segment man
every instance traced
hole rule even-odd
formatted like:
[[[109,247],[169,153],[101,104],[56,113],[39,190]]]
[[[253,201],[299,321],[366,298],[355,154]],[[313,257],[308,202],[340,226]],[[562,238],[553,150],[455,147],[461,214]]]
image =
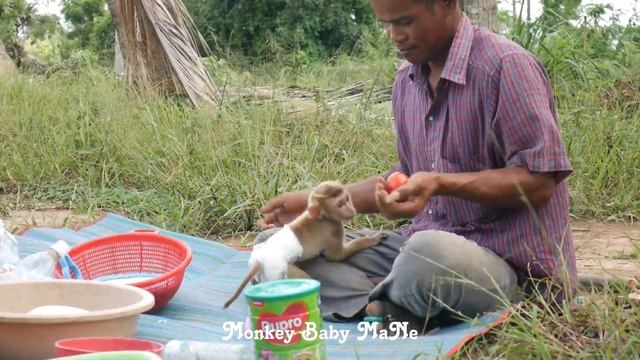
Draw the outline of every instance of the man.
[[[402,320],[436,319],[448,313],[470,316],[492,310],[513,297],[519,287],[530,290],[530,279],[551,279],[564,282],[570,291],[576,279],[575,257],[568,218],[568,191],[565,179],[571,170],[558,127],[553,96],[545,70],[534,57],[516,44],[483,28],[474,27],[462,11],[458,0],[370,0],[372,7],[399,51],[412,65],[398,70],[393,89],[392,103],[396,126],[399,163],[390,171],[399,170],[411,175],[409,182],[390,194],[384,190],[385,178],[375,176],[349,186],[356,209],[364,213],[379,212],[389,219],[412,218],[411,224],[399,233],[390,232],[388,240],[353,257],[344,263],[330,263],[321,258],[302,265],[303,269],[321,282],[322,311],[326,319],[341,319],[358,315],[365,306],[368,315],[389,315]],[[277,227],[289,221],[305,208],[306,192],[284,194],[268,202],[261,210],[264,216],[260,224],[263,229]],[[257,241],[262,241],[271,232],[267,232]],[[539,286],[543,293],[551,289]]]

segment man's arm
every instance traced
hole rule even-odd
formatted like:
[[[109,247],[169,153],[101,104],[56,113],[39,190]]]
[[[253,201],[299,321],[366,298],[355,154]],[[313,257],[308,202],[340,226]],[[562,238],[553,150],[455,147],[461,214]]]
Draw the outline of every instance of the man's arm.
[[[347,186],[347,188],[351,195],[353,203],[358,213],[374,213],[379,211],[375,199],[375,189],[378,176],[373,176],[364,180]]]
[[[488,206],[499,208],[517,207],[529,205],[535,208],[543,205],[550,200],[556,185],[555,179],[552,174],[544,173],[534,173],[520,167],[509,167],[472,173],[457,173],[453,174],[429,172],[420,172],[413,174],[407,183],[389,194],[384,189],[384,179],[377,178],[375,198],[378,209],[389,219],[410,218],[418,214],[433,196],[451,196],[484,204]]]
[[[446,195],[480,203],[491,207],[502,208],[519,207],[525,205],[530,205],[535,208],[546,204],[552,197],[556,184],[554,177],[548,173],[534,173],[520,167],[507,167],[507,168],[488,170],[472,173],[440,174],[438,178],[439,186],[436,195]]]

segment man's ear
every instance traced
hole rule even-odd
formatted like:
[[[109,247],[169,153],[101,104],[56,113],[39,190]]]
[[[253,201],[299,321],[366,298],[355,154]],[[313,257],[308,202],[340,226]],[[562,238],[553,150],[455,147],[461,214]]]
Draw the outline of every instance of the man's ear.
[[[317,204],[316,204],[308,207],[308,212],[312,219],[317,220],[320,216],[321,210],[319,205]]]

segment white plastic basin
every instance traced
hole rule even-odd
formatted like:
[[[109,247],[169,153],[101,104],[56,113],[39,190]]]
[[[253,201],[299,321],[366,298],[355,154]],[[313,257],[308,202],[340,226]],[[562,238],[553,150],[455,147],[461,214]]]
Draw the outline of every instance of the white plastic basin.
[[[136,287],[91,281],[71,280],[47,280],[11,283],[0,283],[0,359],[25,359],[34,360],[54,357],[54,345],[57,340],[69,338],[102,336],[115,337],[133,337],[135,333],[139,314],[154,307],[154,296],[147,291]],[[31,309],[48,305],[63,305],[88,310],[86,314],[27,314]]]

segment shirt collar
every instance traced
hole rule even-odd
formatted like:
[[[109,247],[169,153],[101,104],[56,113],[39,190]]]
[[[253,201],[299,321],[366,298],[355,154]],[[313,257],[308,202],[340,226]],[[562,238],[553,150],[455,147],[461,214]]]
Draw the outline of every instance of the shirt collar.
[[[468,17],[464,13],[460,21],[449,52],[441,77],[442,79],[446,79],[462,85],[466,85],[466,74],[470,56],[471,48],[474,36],[474,29]],[[424,68],[421,64],[412,64],[411,68],[409,71],[409,76],[412,81],[424,79]]]

